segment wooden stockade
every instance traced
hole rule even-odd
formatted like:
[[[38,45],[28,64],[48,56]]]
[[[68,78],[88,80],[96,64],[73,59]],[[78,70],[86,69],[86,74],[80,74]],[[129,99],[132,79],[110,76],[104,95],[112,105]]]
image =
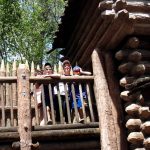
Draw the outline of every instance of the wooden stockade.
[[[18,93],[19,89],[17,89],[17,69],[16,62],[14,62],[12,66],[12,70],[10,70],[10,68],[8,64],[7,65],[6,64],[7,68],[6,70],[5,67],[3,60],[1,64],[0,77],[0,90],[2,91],[0,97],[0,111],[2,112],[0,117],[0,126],[5,127],[9,127],[18,126],[17,113],[18,113],[17,109],[18,105]],[[71,76],[69,77],[61,76],[60,79],[45,78],[35,77],[34,63],[33,65],[33,62],[31,66],[30,81],[30,92],[34,94],[30,96],[31,100],[31,105],[32,111],[31,109],[32,119],[32,124],[35,125],[39,125],[40,121],[39,120],[39,111],[37,105],[36,97],[36,94],[34,90],[34,83],[38,82],[42,84],[46,83],[50,83],[49,86],[50,96],[52,100],[52,98],[51,87],[52,89],[51,83],[55,83],[57,87],[58,87],[58,83],[61,82],[63,83],[66,90],[65,93],[67,108],[68,119],[68,123],[71,123],[71,115],[69,111],[70,107],[68,101],[68,96],[67,89],[68,83],[74,83],[71,81],[78,82],[79,84],[80,93],[82,93],[82,90],[81,83],[84,83],[87,89],[88,98],[89,110],[90,116],[92,122],[95,122],[95,118],[93,108],[93,102],[95,103],[91,93],[92,88],[91,85],[93,78],[93,76],[81,76],[77,77]],[[61,123],[64,123],[62,109],[60,106],[60,112]],[[56,124],[53,108],[52,109],[52,114],[53,124]],[[61,104],[61,98],[59,93],[59,87],[58,90],[58,95],[59,107]],[[85,109],[88,109],[84,107],[83,106],[84,118],[88,117],[87,116],[86,112],[85,114]],[[78,116],[77,109],[75,108],[77,120],[78,120]],[[74,94],[74,84],[72,84],[72,90]],[[43,97],[44,96],[44,92],[42,92]],[[85,124],[87,120],[85,118]],[[55,69],[55,73],[57,73],[56,71]],[[83,102],[83,98],[81,98],[82,100]]]
[[[34,136],[38,137],[39,135],[39,140],[45,139],[48,135],[53,137],[53,131],[47,132],[45,131],[52,130],[59,130],[55,135],[63,138],[61,129],[63,129],[66,137],[70,138],[70,135],[74,133],[74,136],[80,137],[80,134],[84,136],[84,134],[94,134],[94,137],[99,138],[99,133],[98,124],[94,124],[98,121],[97,115],[97,111],[95,100],[93,96],[92,90],[93,82],[93,76],[78,76],[80,77],[72,76],[62,76],[56,79],[52,78],[47,78],[35,77],[34,63],[32,63],[31,71],[30,73],[28,65],[20,65],[18,69],[15,61],[11,67],[8,64],[6,70],[3,60],[1,64],[0,77],[0,88],[1,92],[0,97],[0,109],[1,113],[0,120],[0,131],[4,132],[0,137],[1,141],[10,142],[15,142],[11,145],[15,148],[19,147],[23,150],[24,149],[31,149],[31,147],[36,147],[39,145],[38,143],[34,144],[32,142],[32,136],[35,141]],[[51,92],[53,83],[57,87],[59,107],[60,122],[56,122],[55,117],[55,113],[54,106],[51,106],[52,121],[52,125],[48,127],[46,123],[47,121],[47,115],[45,112],[45,126],[39,126],[40,122],[39,109],[37,105],[36,94],[34,84],[38,82],[43,86],[44,84],[48,84],[50,96],[50,101],[52,104],[53,97]],[[67,90],[70,83],[71,87],[71,90],[74,96],[73,97],[74,102],[76,103],[75,99],[75,95],[74,86],[75,83],[78,84],[82,102],[83,102],[82,88],[81,84],[85,84],[87,91],[87,97],[88,95],[87,101],[88,105],[86,106],[83,105],[83,112],[84,120],[83,124],[79,123],[79,119],[80,119],[78,114],[77,107],[75,107],[75,119],[76,117],[75,125],[70,111],[70,107]],[[68,122],[65,121],[64,115],[62,111],[61,102],[60,92],[58,86],[60,82],[64,84],[65,88],[65,94],[67,110],[67,118]],[[81,129],[78,134],[75,129]],[[43,134],[41,136],[40,134],[41,129]],[[42,96],[44,97],[44,92],[42,92]],[[20,137],[20,141],[18,141],[18,137]],[[82,143],[81,145],[78,147],[82,147]],[[8,69],[12,68],[12,70]],[[97,128],[96,130],[93,128]]]

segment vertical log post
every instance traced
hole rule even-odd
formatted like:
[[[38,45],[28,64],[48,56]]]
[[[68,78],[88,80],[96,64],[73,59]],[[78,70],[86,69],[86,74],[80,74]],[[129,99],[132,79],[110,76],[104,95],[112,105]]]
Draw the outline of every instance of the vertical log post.
[[[17,106],[18,102],[17,97],[17,87],[16,83],[12,83],[12,98],[11,102],[12,100],[11,105],[12,107]],[[12,75],[13,77],[17,76],[17,70],[16,67],[17,69],[16,65],[16,61],[13,62]],[[18,122],[17,121],[17,114],[13,109],[14,115],[14,117],[12,125],[15,126],[17,126]]]
[[[108,87],[104,72],[102,65],[102,59],[101,59],[98,51],[100,50],[96,49],[95,49],[92,54],[93,76],[94,74],[94,89],[95,95],[98,111],[99,120],[100,134],[100,140],[101,150],[118,150],[117,143],[117,138],[116,136],[113,117],[111,105],[111,98],[110,96]]]
[[[10,104],[11,94],[12,94],[11,90],[10,86],[11,88],[10,83],[6,83],[6,92],[5,90],[6,98],[6,103],[5,104],[7,108],[7,106],[10,107],[11,105]],[[12,125],[12,119],[11,114],[12,116],[11,112],[12,114],[12,110],[11,108],[9,112],[6,112],[6,126],[8,127]],[[9,65],[7,62],[6,69],[6,77],[10,76],[10,72]]]
[[[111,104],[113,116],[115,128],[115,131],[117,135],[117,139],[118,149],[122,150],[126,150],[127,149],[127,145],[124,128],[123,125],[123,111],[121,105],[120,93],[119,86],[119,81],[118,81],[115,73],[116,73],[115,67],[114,65],[112,53],[109,51],[110,52],[106,52],[104,56],[105,58],[105,68],[107,76],[107,80],[109,88],[110,94],[112,101],[111,99]]]
[[[1,96],[0,101],[1,99],[2,113],[2,121],[1,121],[2,123],[2,127],[6,126],[6,120],[5,105],[6,102],[5,95],[6,90],[5,85],[7,84],[3,83],[2,83],[0,87]],[[6,74],[6,68],[5,70],[4,60],[1,61],[0,76],[4,77]]]
[[[17,76],[18,90],[18,129],[20,137],[20,144],[21,150],[31,150],[32,141],[31,132],[31,103],[29,94],[30,90],[29,81],[29,71],[26,65],[22,64],[20,64],[18,68]]]

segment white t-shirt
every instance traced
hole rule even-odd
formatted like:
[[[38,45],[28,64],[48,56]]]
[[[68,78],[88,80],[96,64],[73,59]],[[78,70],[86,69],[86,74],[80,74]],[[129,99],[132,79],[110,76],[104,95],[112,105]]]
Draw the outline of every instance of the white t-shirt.
[[[63,82],[59,82],[61,83],[58,83],[59,91],[60,91],[60,95],[65,95],[65,86]],[[54,94],[57,95],[58,94],[57,87],[56,85],[54,88]],[[68,85],[67,87],[67,92],[68,90]]]

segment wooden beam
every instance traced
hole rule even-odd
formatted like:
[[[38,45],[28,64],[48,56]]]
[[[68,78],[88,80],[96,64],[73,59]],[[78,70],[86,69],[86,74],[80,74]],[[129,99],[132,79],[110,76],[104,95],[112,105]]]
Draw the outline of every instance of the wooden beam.
[[[71,46],[74,41],[77,35],[75,34],[80,30],[81,24],[82,24],[84,19],[87,14],[88,11],[91,4],[90,0],[88,2],[83,5],[85,5],[83,11],[81,13],[79,19],[78,17],[78,21],[75,27],[75,29],[74,29],[72,34],[71,35],[70,39],[67,44],[66,47],[65,51],[66,53],[70,53],[70,48],[69,50],[70,44]]]
[[[72,130],[77,129],[82,129],[91,128],[89,129],[94,128],[99,128],[99,123],[97,122],[93,123],[83,124],[78,123],[80,124],[77,123],[75,124],[60,124],[48,126],[36,126],[32,129],[35,131],[51,130],[62,130],[67,129],[65,130],[70,129],[74,129]]]
[[[127,19],[128,21],[128,12],[125,10],[123,10],[118,12],[114,21],[113,20],[111,24],[109,21],[109,26],[108,26],[103,29],[99,28],[103,34],[97,35],[97,32],[94,38],[93,39],[97,38],[98,38],[96,43],[92,40],[92,43],[93,47],[88,47],[82,55],[83,56],[80,56],[79,64],[83,64],[82,65],[86,62],[85,59],[88,60],[85,58],[89,58],[92,52],[95,47],[99,47],[99,48],[104,50],[108,49],[112,49],[128,34],[133,30],[129,27],[129,28],[126,29],[128,30],[123,30],[123,33],[121,30],[123,27],[124,23],[126,24]],[[118,32],[121,32],[120,36]],[[118,38],[120,37],[120,39]]]
[[[80,51],[82,50],[78,51],[78,52],[75,57],[73,61],[74,63],[77,59],[79,61],[77,62],[81,65],[85,65],[90,59],[90,57],[93,50],[97,44],[102,35],[103,35],[111,23],[111,22],[113,18],[110,20],[108,19],[103,21],[101,26],[100,26],[98,30],[95,34],[95,35],[92,39],[88,45],[88,47],[84,50]],[[85,59],[81,61],[81,58]],[[85,55],[87,56],[82,56]],[[88,57],[89,59],[87,59]]]
[[[102,63],[103,60],[102,60],[98,49],[95,49],[92,54],[93,73],[94,75],[94,89],[96,100],[98,111],[99,120],[99,124],[101,136],[101,150],[118,150],[117,141],[117,135],[115,129],[113,116],[112,112],[111,99],[108,87],[107,82],[103,68],[101,63]]]
[[[30,88],[29,79],[29,71],[25,64],[20,64],[18,70],[18,76],[17,80],[18,84],[18,130],[20,138],[21,148],[21,150],[31,150],[32,139],[31,134],[31,109],[30,94],[29,96],[30,91],[29,86]]]
[[[96,138],[100,138],[100,129],[96,127],[95,128],[91,128],[73,129],[62,129],[46,130],[42,130],[32,131],[32,137],[35,142],[36,139],[36,143],[38,141],[43,141],[48,140],[55,141],[69,139],[87,139]],[[0,135],[0,142],[7,142],[18,141],[19,139],[19,133],[17,132],[12,132],[8,131],[10,132],[1,132]]]
[[[112,6],[113,9],[117,12],[123,9],[124,9],[124,8],[126,5],[126,1],[124,0],[117,0]]]
[[[113,117],[115,129],[117,140],[118,150],[125,150],[127,149],[127,145],[125,133],[124,129],[123,120],[124,116],[123,118],[122,102],[121,104],[120,94],[119,85],[116,75],[115,77],[116,72],[114,63],[112,54],[109,50],[109,52],[105,52],[103,53],[104,55],[106,73],[108,86],[109,86],[109,90],[111,97],[110,105],[111,105]]]
[[[126,48],[133,49],[137,49],[139,47],[140,43],[139,38],[132,36],[134,37],[129,38],[125,44],[124,48],[125,47]]]
[[[40,144],[40,148],[34,148],[33,146],[32,150],[38,150],[36,149],[47,150],[82,150],[80,149],[85,150],[89,149],[92,150],[99,150],[100,145],[98,140],[93,139],[86,141],[88,140],[84,141],[84,139],[82,142],[77,140],[77,139],[73,141],[66,141],[50,142],[51,141],[39,143]],[[12,143],[1,143],[1,150],[20,150],[20,146],[19,143],[16,142]]]
[[[98,141],[96,140],[94,140],[90,139],[92,140],[82,141],[82,142],[78,140],[71,141],[65,142],[60,141],[56,143],[57,142],[42,143],[41,142],[40,147],[42,147],[42,150],[82,150],[80,149],[85,150],[89,149],[94,150],[99,150],[100,145]]]
[[[129,14],[126,10],[122,10],[118,12],[115,16],[115,18],[113,22],[109,27],[108,29],[100,40],[97,46],[101,48],[102,49],[108,50],[109,49],[113,49],[123,40],[125,36],[132,33],[133,31],[132,24],[129,20]]]
[[[80,23],[80,28],[78,29],[76,33],[78,32],[78,34],[74,34],[77,36],[73,37],[73,41],[75,42],[73,42],[69,45],[68,45],[66,49],[67,49],[68,52],[66,56],[69,56],[69,52],[70,54],[76,47],[82,35],[84,34],[86,27],[89,23],[89,18],[91,18],[95,9],[96,9],[97,6],[98,8],[99,0],[95,0],[97,1],[90,1],[90,6],[89,4],[88,9],[84,17],[84,20],[83,18],[81,25]]]
[[[45,83],[60,82],[63,81],[61,82],[65,81],[69,81],[82,82],[86,82],[87,80],[92,82],[94,78],[93,76],[86,76],[82,75],[84,76],[60,76],[57,78],[48,77],[46,78],[37,77],[33,76],[34,77],[31,76],[29,80],[31,81],[29,82],[36,83],[34,82]]]
[[[150,11],[150,3],[146,0],[147,1],[143,0],[140,2],[133,1],[131,2],[126,2],[126,4],[124,9],[125,9],[130,12],[138,12],[149,13]]]
[[[34,131],[32,132],[32,136],[33,140],[41,141],[45,141],[45,139],[48,140],[54,141],[70,139],[70,140],[77,139],[77,138],[80,139],[88,139],[96,137],[99,138],[100,136],[100,129],[98,128],[88,128],[84,129],[70,129],[54,130],[43,130],[42,132],[40,131]]]
[[[84,51],[86,48],[84,47],[88,47],[87,46],[90,42],[95,33],[98,29],[102,22],[102,20],[100,16],[100,12],[98,8],[97,8],[93,14],[93,16],[91,18],[89,23],[85,26],[85,30],[80,37],[80,38],[77,45],[76,46],[70,56],[68,54],[68,56],[72,58],[71,59],[75,58],[73,57],[76,56],[76,52],[77,54],[80,50],[80,53]],[[95,22],[94,26],[93,23],[93,22]]]
[[[134,33],[132,34],[137,35],[145,35],[143,36],[147,35],[150,35],[150,28],[149,30],[150,22],[150,18],[149,14],[145,13],[129,13],[129,17],[132,22],[133,20],[133,23]]]
[[[144,24],[140,23],[142,24],[134,24],[134,34],[136,35],[149,36],[150,36],[150,27],[149,29],[150,23],[148,24]]]
[[[139,49],[133,50],[129,49],[126,49],[118,51],[115,55],[115,58],[120,61],[125,61],[133,59],[134,58],[129,58],[130,55],[137,55],[138,58],[142,57],[141,58],[141,60],[146,60],[144,61],[149,60],[150,60],[150,51],[149,50]]]
[[[110,10],[112,9],[113,0],[111,0],[107,1],[109,0],[104,0],[99,3],[99,8],[101,11]]]
[[[14,76],[6,77],[2,77],[1,75],[0,79],[0,83],[16,83],[17,81],[17,77],[16,76],[12,77]]]

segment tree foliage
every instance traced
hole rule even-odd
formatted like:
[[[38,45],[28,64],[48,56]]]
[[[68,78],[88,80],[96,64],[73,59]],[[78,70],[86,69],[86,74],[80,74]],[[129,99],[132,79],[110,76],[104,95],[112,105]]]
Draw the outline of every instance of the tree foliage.
[[[46,52],[51,45],[52,42],[55,35],[54,33],[55,33],[58,27],[58,23],[60,22],[60,17],[64,11],[64,7],[67,3],[63,0],[0,0],[0,55],[1,59],[3,59],[8,62],[8,61],[12,61],[14,59],[23,62],[27,59],[30,65],[32,61],[36,64],[42,64],[43,61],[48,61],[55,62],[57,58],[58,52],[55,52],[50,55],[47,55]]]

